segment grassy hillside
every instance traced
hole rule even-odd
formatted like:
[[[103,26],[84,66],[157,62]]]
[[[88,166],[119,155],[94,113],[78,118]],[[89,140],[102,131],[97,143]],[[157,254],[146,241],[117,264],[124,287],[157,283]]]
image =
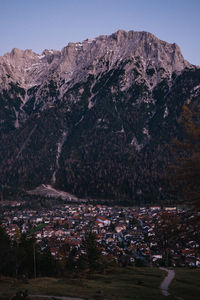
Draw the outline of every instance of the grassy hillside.
[[[19,280],[18,281],[8,278],[1,278],[0,283],[1,298],[5,299],[16,293],[17,291],[27,289],[29,293],[35,295],[37,294],[46,295],[80,297],[86,299],[153,299],[164,299],[164,297],[160,295],[160,291],[158,288],[164,276],[164,272],[157,269],[143,268],[129,268],[125,269],[113,269],[104,275],[100,274],[86,275],[82,276],[74,275],[73,277],[65,278],[44,278],[32,279],[26,284]]]
[[[185,300],[196,300],[200,299],[200,270],[194,269],[175,269],[176,274],[175,278],[172,283],[169,290],[172,293],[184,299]]]
[[[101,274],[74,275],[67,278],[43,278],[31,279],[28,283],[24,283],[20,280],[16,281],[10,278],[0,278],[0,299],[8,299],[18,291],[27,289],[30,295],[43,295],[62,296],[77,297],[85,299],[96,299],[123,300],[127,299],[136,300],[163,300],[167,298],[161,295],[159,287],[162,280],[167,273],[155,268],[127,268],[125,269],[111,269],[108,273],[103,275]],[[200,293],[200,270],[194,270],[180,269],[176,271],[176,277],[171,286],[170,291],[171,295],[167,297],[168,300],[173,300],[178,299],[174,295],[178,296],[185,300],[197,300]],[[30,299],[45,300],[45,298],[34,297],[30,297]]]

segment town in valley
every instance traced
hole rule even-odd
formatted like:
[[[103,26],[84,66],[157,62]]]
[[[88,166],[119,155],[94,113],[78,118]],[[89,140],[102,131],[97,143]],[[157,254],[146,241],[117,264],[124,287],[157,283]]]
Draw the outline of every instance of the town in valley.
[[[144,207],[126,207],[88,204],[84,203],[80,204],[73,204],[63,203],[56,206],[51,209],[43,208],[37,210],[23,207],[23,203],[15,201],[10,203],[10,209],[1,209],[1,222],[11,240],[16,240],[22,235],[33,235],[37,246],[43,251],[48,247],[53,258],[58,261],[63,259],[63,255],[67,256],[73,248],[76,250],[75,261],[84,251],[82,245],[83,240],[88,232],[92,232],[95,234],[97,243],[102,254],[109,261],[114,261],[117,265],[122,266],[132,265],[135,266],[154,266],[158,267],[163,266],[200,268],[200,250],[199,245],[200,241],[198,228],[199,224],[199,211],[194,212],[185,207],[162,207],[158,206]],[[67,245],[67,251],[63,254],[63,245]]]

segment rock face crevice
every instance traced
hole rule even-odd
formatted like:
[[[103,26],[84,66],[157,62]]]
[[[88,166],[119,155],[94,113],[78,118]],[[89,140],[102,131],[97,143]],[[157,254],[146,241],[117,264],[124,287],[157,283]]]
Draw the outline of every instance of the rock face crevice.
[[[91,196],[134,201],[151,201],[159,196],[162,185],[161,170],[166,165],[168,158],[165,154],[165,144],[170,142],[171,138],[179,133],[177,121],[184,103],[199,101],[200,91],[200,70],[184,59],[178,46],[160,40],[150,33],[120,30],[109,36],[100,36],[92,40],[88,39],[80,43],[70,43],[60,51],[46,50],[40,55],[28,50],[14,49],[0,58],[0,136],[1,142],[0,157],[1,161],[0,174],[3,183],[20,186],[29,189],[38,185],[53,183],[55,187],[80,196]],[[28,142],[24,142],[28,136]]]

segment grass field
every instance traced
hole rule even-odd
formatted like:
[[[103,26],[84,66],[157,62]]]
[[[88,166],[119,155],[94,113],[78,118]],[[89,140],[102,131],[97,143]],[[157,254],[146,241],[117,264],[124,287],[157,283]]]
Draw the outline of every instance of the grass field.
[[[0,299],[7,299],[18,291],[20,290],[27,289],[30,294],[35,295],[39,294],[41,295],[64,296],[77,297],[85,299],[92,299],[123,300],[127,299],[150,300],[173,300],[177,299],[173,295],[181,296],[185,300],[197,300],[200,293],[200,288],[196,287],[199,280],[195,277],[200,276],[200,271],[186,270],[177,270],[177,277],[172,284],[170,291],[171,291],[172,295],[167,297],[161,295],[159,287],[162,280],[166,274],[165,272],[155,268],[135,268],[117,269],[116,268],[110,270],[107,274],[103,275],[101,274],[85,275],[81,277],[76,276],[67,278],[42,278],[32,279],[26,284],[19,280],[18,281],[8,278],[0,278]],[[195,292],[193,297],[191,297],[191,293],[193,293],[193,287]],[[40,298],[34,298],[38,300]]]
[[[176,275],[168,291],[184,299],[185,300],[199,300],[200,298],[200,270],[198,269],[187,269],[181,268],[183,269],[175,269]]]

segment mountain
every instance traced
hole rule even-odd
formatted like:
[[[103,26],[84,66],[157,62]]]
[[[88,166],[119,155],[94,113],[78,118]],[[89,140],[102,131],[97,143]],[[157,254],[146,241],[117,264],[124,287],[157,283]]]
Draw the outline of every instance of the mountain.
[[[33,189],[43,184],[47,184],[80,197],[91,197],[133,202],[143,201],[149,203],[165,196],[162,191],[165,184],[162,178],[163,171],[169,159],[166,146],[179,132],[178,121],[184,103],[199,102],[200,94],[200,68],[192,65],[184,59],[178,46],[160,40],[150,33],[120,30],[109,36],[100,36],[94,39],[88,39],[80,43],[70,43],[60,51],[46,50],[40,55],[28,50],[14,49],[0,58],[0,138],[1,142],[0,155],[0,177],[3,184],[22,187],[28,190]]]

